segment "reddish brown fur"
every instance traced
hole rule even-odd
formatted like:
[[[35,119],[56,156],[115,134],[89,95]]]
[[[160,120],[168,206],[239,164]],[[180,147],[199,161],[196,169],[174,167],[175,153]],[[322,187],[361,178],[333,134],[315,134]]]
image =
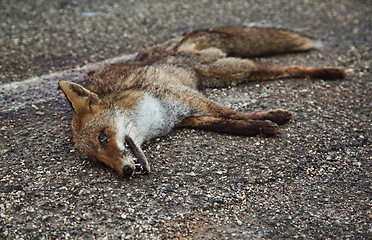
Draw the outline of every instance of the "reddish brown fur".
[[[133,61],[113,65],[89,75],[86,88],[76,84],[60,80],[59,84],[76,112],[72,122],[75,142],[83,154],[96,161],[103,162],[121,174],[129,176],[134,172],[135,159],[145,165],[145,172],[149,172],[150,168],[140,148],[143,141],[165,134],[173,127],[184,127],[240,135],[254,135],[273,136],[279,133],[278,124],[283,124],[293,117],[289,111],[279,109],[261,113],[241,113],[227,108],[206,98],[199,90],[210,87],[224,87],[253,81],[295,77],[331,79],[345,78],[346,74],[343,68],[331,67],[270,66],[255,63],[246,57],[254,57],[310,50],[317,47],[319,43],[299,34],[282,30],[239,27],[222,27],[189,32],[183,38],[170,41],[162,45],[140,52]],[[108,139],[103,145],[100,139],[101,135]],[[131,148],[125,145],[130,138]]]
[[[299,34],[282,30],[266,28],[228,27],[220,27],[204,30],[190,31],[180,40],[175,40],[140,52],[132,62],[117,64],[99,71],[92,76],[88,82],[87,88],[101,96],[113,94],[109,100],[115,102],[128,109],[133,108],[142,97],[142,89],[147,88],[157,95],[163,95],[186,102],[191,106],[196,106],[211,115],[221,119],[270,120],[276,123],[281,124],[291,119],[293,115],[283,110],[272,111],[264,113],[245,114],[244,117],[239,113],[226,108],[206,99],[195,91],[182,89],[178,94],[173,86],[169,87],[162,82],[157,83],[155,79],[149,83],[141,77],[142,72],[137,70],[145,66],[152,65],[161,69],[163,64],[170,64],[190,70],[185,77],[193,81],[198,90],[208,87],[223,87],[251,81],[293,77],[304,77],[330,79],[344,78],[346,74],[344,70],[340,68],[321,67],[313,68],[294,66],[269,66],[255,63],[248,59],[243,59],[229,56],[245,57],[262,56],[285,53],[311,50],[314,46],[312,40]],[[199,121],[187,120],[187,124],[183,122],[180,126],[190,126],[191,122],[199,125]],[[181,85],[194,87],[181,79]],[[137,77],[128,77],[133,75]]]
[[[213,47],[218,48],[227,54],[227,56],[241,57],[245,58],[250,57],[259,57],[278,54],[311,50],[305,47],[311,40],[303,37],[299,34],[282,30],[269,28],[251,28],[238,26],[236,27],[223,27],[213,28],[206,30],[192,31],[186,34],[180,45],[189,42],[195,42],[197,50]]]

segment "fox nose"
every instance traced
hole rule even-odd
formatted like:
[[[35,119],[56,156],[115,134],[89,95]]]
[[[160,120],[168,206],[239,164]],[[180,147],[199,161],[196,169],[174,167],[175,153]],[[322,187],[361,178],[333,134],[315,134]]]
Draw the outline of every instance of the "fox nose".
[[[122,173],[124,177],[128,177],[132,176],[133,171],[134,171],[129,165],[125,165],[123,168],[123,173]]]

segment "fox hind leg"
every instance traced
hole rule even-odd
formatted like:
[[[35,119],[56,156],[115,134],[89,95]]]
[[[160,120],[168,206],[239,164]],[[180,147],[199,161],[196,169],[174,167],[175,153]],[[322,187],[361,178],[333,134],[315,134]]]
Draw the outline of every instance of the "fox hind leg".
[[[241,83],[245,83],[253,81],[271,80],[283,78],[292,78],[296,77],[305,78],[319,78],[327,80],[341,79],[347,76],[344,69],[335,67],[317,67],[313,68],[296,66],[271,66],[253,63],[253,60],[236,58],[229,57],[231,58],[223,58],[218,60],[207,66],[199,66],[195,68],[195,72],[198,79],[198,84],[199,88],[221,87],[225,87]]]
[[[344,69],[336,67],[316,67],[310,68],[312,67],[290,66],[274,66],[260,65],[256,65],[256,68],[251,74],[248,78],[248,81],[265,80],[269,80],[283,78],[291,78],[295,77],[308,78],[312,78],[328,80],[342,79],[346,77],[346,72]]]
[[[305,51],[320,47],[321,43],[304,36],[300,34],[278,29],[266,28],[230,27],[222,27],[205,30],[193,31],[188,33],[176,47],[178,51],[194,51],[199,54],[203,55],[203,50],[219,50],[223,52],[225,57],[214,60],[207,65],[196,66],[195,71],[199,79],[199,85],[201,88],[206,87],[223,87],[249,81],[268,80],[283,78],[297,77],[306,78],[320,78],[328,80],[345,78],[346,74],[345,69],[334,67],[319,67],[311,68],[295,66],[269,66],[257,64],[250,60],[241,58],[253,57]]]

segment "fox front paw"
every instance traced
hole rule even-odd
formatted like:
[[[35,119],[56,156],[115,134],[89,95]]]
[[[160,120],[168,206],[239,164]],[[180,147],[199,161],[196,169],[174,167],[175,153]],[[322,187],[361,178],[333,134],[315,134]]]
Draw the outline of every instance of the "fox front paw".
[[[279,126],[275,123],[268,120],[264,120],[266,121],[260,121],[258,128],[259,135],[261,135],[265,137],[270,137],[278,135],[280,133]]]
[[[292,118],[293,118],[293,114],[291,112],[281,109],[278,109],[270,111],[265,114],[265,119],[269,120],[278,124],[283,124],[287,122]]]

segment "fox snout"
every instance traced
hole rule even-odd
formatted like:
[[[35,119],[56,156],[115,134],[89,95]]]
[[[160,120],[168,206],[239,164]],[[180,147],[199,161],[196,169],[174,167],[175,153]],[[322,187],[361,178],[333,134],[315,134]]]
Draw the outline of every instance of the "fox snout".
[[[80,133],[75,136],[77,148],[86,156],[91,159],[93,159],[97,162],[101,162],[108,166],[117,172],[122,176],[126,178],[130,177],[136,174],[146,174],[150,172],[150,168],[147,160],[141,148],[135,144],[132,138],[128,136],[122,138],[117,136],[115,132],[109,131],[108,129],[97,135],[96,140],[91,142],[92,138],[86,138]]]
[[[115,118],[115,115],[109,112],[100,114],[85,122],[84,127],[77,127],[75,123],[73,128],[74,136],[74,140],[78,149],[87,157],[93,159],[97,162],[101,162],[110,167],[124,177],[130,177],[136,174],[146,174],[150,172],[150,168],[147,160],[141,148],[139,142],[135,142],[128,134],[127,129],[123,126],[122,122]],[[73,122],[81,123],[83,121],[76,116],[75,115]],[[135,134],[134,130],[130,131]]]
[[[133,175],[134,171],[134,170],[131,166],[127,165],[125,165],[122,170],[122,175],[125,177],[129,177]]]
[[[139,146],[134,142],[132,138],[128,136],[123,137],[118,137],[116,133],[109,134],[102,133],[98,135],[98,139],[100,143],[100,148],[96,149],[95,156],[97,161],[102,162],[116,171],[122,176],[127,178],[132,176],[135,174],[146,174],[150,172],[150,168],[147,160],[143,152]]]

